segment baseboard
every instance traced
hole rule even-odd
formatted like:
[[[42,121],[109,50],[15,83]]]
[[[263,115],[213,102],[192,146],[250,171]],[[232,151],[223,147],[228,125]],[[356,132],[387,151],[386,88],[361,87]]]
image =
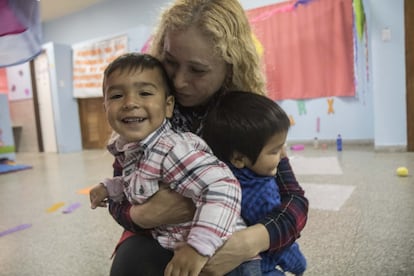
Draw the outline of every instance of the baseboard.
[[[369,139],[343,139],[342,142],[343,146],[346,147],[359,148],[357,147],[372,148],[376,152],[407,152],[407,145],[375,145],[374,141]],[[314,146],[314,140],[290,140],[286,143],[290,146],[297,144],[301,144],[309,146]],[[319,147],[325,144],[329,147],[336,146],[336,140],[322,140],[318,140]]]
[[[374,150],[377,152],[407,152],[407,146],[403,145],[399,145],[391,146],[389,145],[385,146],[381,146],[375,145]]]

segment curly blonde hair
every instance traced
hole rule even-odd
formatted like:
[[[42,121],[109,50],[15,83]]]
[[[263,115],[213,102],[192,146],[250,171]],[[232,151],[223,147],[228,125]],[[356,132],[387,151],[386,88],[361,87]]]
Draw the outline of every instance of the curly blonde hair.
[[[251,28],[244,10],[238,0],[177,0],[162,13],[159,23],[154,33],[151,44],[150,49],[151,54],[163,59],[164,40],[166,33],[170,31],[185,30],[192,26],[197,27],[202,34],[208,37],[214,46],[217,53],[223,58],[225,62],[231,65],[232,71],[229,77],[223,85],[226,90],[236,90],[251,91],[259,94],[266,95],[265,78],[262,69],[262,65],[254,43]]]

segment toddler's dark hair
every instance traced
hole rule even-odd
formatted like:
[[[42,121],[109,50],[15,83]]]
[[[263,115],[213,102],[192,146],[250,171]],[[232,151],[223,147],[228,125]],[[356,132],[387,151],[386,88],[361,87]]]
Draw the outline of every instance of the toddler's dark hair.
[[[156,58],[151,55],[143,53],[127,53],[118,57],[109,64],[106,68],[104,72],[104,76],[103,85],[106,79],[114,72],[118,70],[124,71],[125,70],[131,71],[141,69],[141,71],[145,69],[158,69],[160,72],[164,83],[165,83],[167,96],[173,93],[173,84],[168,75],[162,63]]]
[[[215,155],[224,162],[230,162],[233,153],[237,151],[247,156],[252,163],[255,163],[261,151],[269,139],[276,134],[289,131],[290,121],[287,115],[281,107],[275,102],[267,97],[250,92],[240,91],[230,91],[221,96],[217,104],[209,113],[204,123],[203,132],[202,137],[212,149]]]

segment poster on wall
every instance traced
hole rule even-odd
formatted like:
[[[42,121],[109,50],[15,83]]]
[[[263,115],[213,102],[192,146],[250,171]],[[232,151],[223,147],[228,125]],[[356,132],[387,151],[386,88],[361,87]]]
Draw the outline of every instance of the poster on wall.
[[[23,100],[32,99],[32,87],[30,69],[29,63],[25,63],[13,66],[5,68],[7,72],[8,91],[9,101]]]
[[[102,97],[102,83],[104,70],[110,62],[120,55],[127,52],[128,48],[128,37],[125,35],[115,37],[103,40],[82,43],[73,45],[73,85],[74,97],[79,98]]]

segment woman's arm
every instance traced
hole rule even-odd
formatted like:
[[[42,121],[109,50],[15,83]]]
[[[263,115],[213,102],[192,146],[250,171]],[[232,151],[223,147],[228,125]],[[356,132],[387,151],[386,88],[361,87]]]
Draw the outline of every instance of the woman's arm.
[[[259,253],[267,250],[278,251],[290,246],[299,236],[307,221],[308,205],[308,201],[304,196],[304,191],[299,185],[291,168],[288,157],[284,157],[280,162],[278,168],[277,181],[282,203],[280,207],[275,209],[257,224],[235,233],[232,236],[216,254],[212,257],[203,270],[204,275],[222,275],[230,271],[245,261],[255,256]]]
[[[256,256],[261,252],[267,250],[269,246],[269,235],[266,228],[261,224],[256,224],[240,231],[235,232],[216,253],[210,259],[203,269],[200,275],[205,276],[221,276],[231,271],[242,263]]]
[[[185,221],[189,221],[193,218],[195,207],[191,199],[185,198],[179,194],[167,188],[162,188],[150,199],[146,203],[139,205],[132,205],[126,200],[119,203],[109,200],[109,211],[115,221],[127,230],[134,232],[139,232],[145,229],[149,229],[164,224],[173,224]]]
[[[300,235],[307,221],[308,207],[308,200],[304,195],[304,191],[300,186],[296,179],[289,162],[289,158],[285,157],[281,161],[278,166],[277,181],[281,198],[281,206],[275,209],[266,217],[259,222],[266,227],[269,234],[270,241],[269,248],[270,251],[279,251],[291,245]]]
[[[169,188],[161,188],[156,194],[145,203],[140,205],[131,205],[126,199],[120,203],[109,200],[109,211],[115,221],[127,230],[134,232],[139,232],[145,229],[153,228],[163,224],[172,224],[191,220],[194,215],[195,207],[191,200],[192,199],[185,198],[179,194],[170,190]],[[122,169],[116,160],[113,165],[114,171],[114,176],[122,175]]]

